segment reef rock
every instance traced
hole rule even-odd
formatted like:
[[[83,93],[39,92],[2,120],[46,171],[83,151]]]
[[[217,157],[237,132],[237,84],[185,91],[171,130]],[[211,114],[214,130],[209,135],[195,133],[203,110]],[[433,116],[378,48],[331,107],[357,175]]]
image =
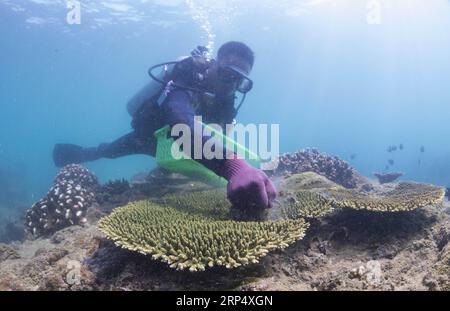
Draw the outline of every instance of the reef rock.
[[[19,254],[17,252],[12,246],[5,244],[0,244],[0,262],[4,261],[8,259],[15,259],[20,258]]]

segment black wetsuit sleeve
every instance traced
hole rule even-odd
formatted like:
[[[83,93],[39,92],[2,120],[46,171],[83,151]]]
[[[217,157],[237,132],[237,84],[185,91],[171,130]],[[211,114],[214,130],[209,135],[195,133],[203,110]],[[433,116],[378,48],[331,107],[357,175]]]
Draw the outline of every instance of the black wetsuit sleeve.
[[[164,121],[172,127],[177,124],[185,124],[190,128],[191,136],[191,150],[194,151],[194,135],[198,134],[194,132],[195,113],[191,103],[192,99],[189,92],[181,89],[177,89],[171,91],[161,106],[163,114]],[[220,172],[223,165],[225,156],[220,159],[203,159],[194,159],[216,173],[220,175]],[[203,130],[201,134],[202,150],[205,143],[210,137],[208,136],[203,136]],[[221,153],[224,154],[225,150]],[[177,137],[173,138],[177,140]],[[191,155],[192,158],[195,158]]]

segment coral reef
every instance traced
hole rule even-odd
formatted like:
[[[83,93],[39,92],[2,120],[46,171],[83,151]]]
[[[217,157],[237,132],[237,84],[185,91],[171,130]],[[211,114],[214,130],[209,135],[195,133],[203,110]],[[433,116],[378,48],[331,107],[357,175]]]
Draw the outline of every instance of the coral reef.
[[[158,260],[149,260],[149,256],[117,247],[99,231],[96,220],[92,218],[83,226],[70,226],[50,235],[7,246],[18,254],[0,262],[0,290],[112,290],[116,291],[145,290],[352,290],[449,290],[450,226],[450,202],[445,200],[442,207],[429,206],[406,213],[377,213],[347,209],[340,210],[318,220],[312,220],[305,237],[284,250],[271,252],[257,263],[233,269],[213,268],[200,273],[174,270]],[[280,180],[278,188],[282,193],[294,194],[296,190],[320,193],[332,187],[342,188],[313,172]],[[374,182],[373,196],[386,194],[396,189],[394,184],[380,185]],[[130,201],[142,198],[132,191]],[[196,214],[195,218],[207,219],[214,222],[214,217],[209,218]],[[173,223],[171,232],[178,232],[178,223]],[[290,187],[285,187],[287,179],[291,179]],[[90,212],[105,207],[92,207]],[[117,229],[127,233],[127,227]],[[160,206],[160,210],[174,207]],[[183,221],[187,222],[187,217],[177,209],[184,216]],[[183,189],[191,189],[186,183]],[[278,210],[275,206],[270,212]],[[166,187],[170,180],[162,186]],[[146,233],[147,227],[141,233]]]
[[[119,195],[124,193],[130,190],[131,189],[130,185],[128,181],[124,179],[120,180],[109,181],[101,187],[104,192],[108,192],[111,195]]]
[[[295,192],[299,190],[305,191],[308,190],[320,189],[337,187],[338,185],[326,178],[316,173],[312,172],[307,172],[303,173],[300,173],[292,175],[284,179],[282,186],[283,192]]]
[[[204,217],[211,218],[218,220],[226,220],[230,219],[230,212],[231,204],[227,198],[227,195],[225,189],[214,189],[216,190],[193,191],[171,194],[166,195],[162,197],[161,203],[167,206],[172,206],[184,212],[194,215],[200,215]]]
[[[288,204],[282,207],[282,213],[284,217],[288,219],[311,218],[316,218],[325,216],[330,214],[333,210],[332,201],[327,199],[323,196],[319,194],[309,191],[297,191],[294,196],[290,196]]]
[[[25,225],[28,231],[34,236],[38,236],[52,233],[65,227],[77,224],[84,224],[87,220],[85,216],[88,208],[94,202],[95,196],[93,190],[97,188],[98,186],[96,177],[86,169],[79,165],[68,165],[61,170],[55,179],[55,183],[50,189],[45,198],[43,198],[36,203],[27,211]]]
[[[383,184],[393,182],[399,178],[400,177],[404,175],[404,173],[398,172],[392,172],[390,173],[373,173],[374,176],[377,177],[378,180],[380,184]]]
[[[348,188],[356,188],[362,177],[346,162],[335,156],[331,156],[324,153],[320,153],[317,149],[305,149],[307,150],[302,150],[292,153],[288,153],[281,156],[280,155],[278,168],[273,172],[276,174],[293,174],[307,172],[314,172],[323,176],[336,183]]]
[[[280,200],[283,212],[291,215],[296,213],[300,216],[307,217],[318,217],[327,215],[332,212],[332,207],[341,208],[350,208],[358,210],[365,210],[381,212],[391,212],[410,211],[430,205],[438,205],[442,203],[444,196],[444,189],[433,185],[410,182],[403,182],[396,184],[377,192],[367,193],[362,190],[350,189],[346,189],[315,173],[308,172],[293,175],[285,179],[281,185],[283,191],[280,191]]]
[[[222,188],[217,188],[217,189],[197,191],[189,191],[173,194],[164,195],[162,202],[167,205],[177,207],[182,210],[194,214],[201,214],[204,216],[211,216],[217,219],[228,220],[230,219],[238,221],[262,221],[266,220],[268,214],[267,209],[263,209],[258,207],[244,209],[233,207],[227,198],[226,189]]]
[[[231,205],[230,212],[230,218],[236,221],[264,221],[268,219],[269,211],[270,210],[266,208],[262,208],[259,206],[248,206],[244,208],[239,208],[232,206]]]
[[[442,249],[439,254],[438,258],[438,262],[436,264],[434,268],[438,275],[436,282],[440,289],[447,291],[450,291],[450,243],[447,243]]]
[[[20,258],[20,257],[16,250],[12,247],[8,245],[4,244],[0,244],[0,262],[10,259],[15,259]]]
[[[128,203],[129,198],[133,189],[128,181],[124,179],[118,180],[109,181],[105,184],[99,187],[96,193],[96,200],[99,204],[103,204],[108,202],[113,204],[118,203],[124,204]]]
[[[97,178],[93,173],[83,166],[78,164],[70,164],[63,167],[55,177],[55,184],[60,183],[68,183],[82,186],[85,189],[92,191],[96,189],[99,185]]]
[[[371,211],[384,212],[393,212],[410,211],[430,205],[438,205],[442,203],[445,193],[443,188],[437,187],[432,185],[409,182],[400,182],[394,189],[377,196],[360,193],[354,190],[349,189],[337,188],[328,189],[326,192],[330,197],[335,205],[342,208],[351,208],[359,210],[363,209]]]
[[[272,250],[284,248],[298,240],[302,239],[308,226],[302,219],[273,222],[247,222],[223,221],[186,213],[171,207],[158,205],[148,201],[139,201],[114,210],[112,214],[101,219],[99,223],[99,228],[120,247],[152,255],[152,259],[159,259],[169,264],[171,268],[175,268],[179,270],[202,271],[208,267],[221,266],[228,268],[233,268],[257,262],[259,258],[266,256]]]

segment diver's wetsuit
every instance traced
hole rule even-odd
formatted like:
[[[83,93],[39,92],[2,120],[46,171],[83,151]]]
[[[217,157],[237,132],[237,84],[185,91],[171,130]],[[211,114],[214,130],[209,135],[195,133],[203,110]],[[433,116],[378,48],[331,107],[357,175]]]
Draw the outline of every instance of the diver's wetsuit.
[[[154,157],[156,153],[156,139],[153,133],[166,125],[173,126],[176,124],[185,124],[189,126],[191,130],[192,138],[194,134],[194,116],[201,116],[204,123],[216,123],[223,126],[232,122],[236,114],[234,106],[235,96],[233,95],[224,99],[215,98],[211,104],[207,104],[207,101],[203,99],[202,93],[196,93],[180,88],[175,88],[170,91],[161,105],[158,110],[151,102],[144,104],[134,117],[132,123],[133,131],[123,136],[111,143],[104,143],[95,148],[84,148],[77,157],[77,159],[59,159],[55,158],[55,163],[59,166],[69,163],[91,161],[101,158],[116,158],[128,155],[139,154],[146,154]],[[215,172],[219,171],[222,164],[223,160],[219,159],[208,160],[197,160],[202,164]],[[195,109],[193,102],[199,103]],[[208,137],[203,137],[203,142],[207,141]],[[192,145],[195,140],[191,139]],[[191,150],[194,150],[193,144]]]

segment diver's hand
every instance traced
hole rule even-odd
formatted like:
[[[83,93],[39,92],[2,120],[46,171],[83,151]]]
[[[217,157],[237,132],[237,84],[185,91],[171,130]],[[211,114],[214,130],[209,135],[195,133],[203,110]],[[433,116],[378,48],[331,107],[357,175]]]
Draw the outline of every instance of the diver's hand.
[[[259,207],[260,208],[272,208],[272,202],[276,197],[276,190],[274,185],[265,173],[261,170],[254,168],[247,164],[245,160],[239,159],[232,159],[230,160],[226,160],[222,172],[224,177],[228,180],[228,184],[227,188],[228,198],[233,205],[235,207],[243,209]]]

